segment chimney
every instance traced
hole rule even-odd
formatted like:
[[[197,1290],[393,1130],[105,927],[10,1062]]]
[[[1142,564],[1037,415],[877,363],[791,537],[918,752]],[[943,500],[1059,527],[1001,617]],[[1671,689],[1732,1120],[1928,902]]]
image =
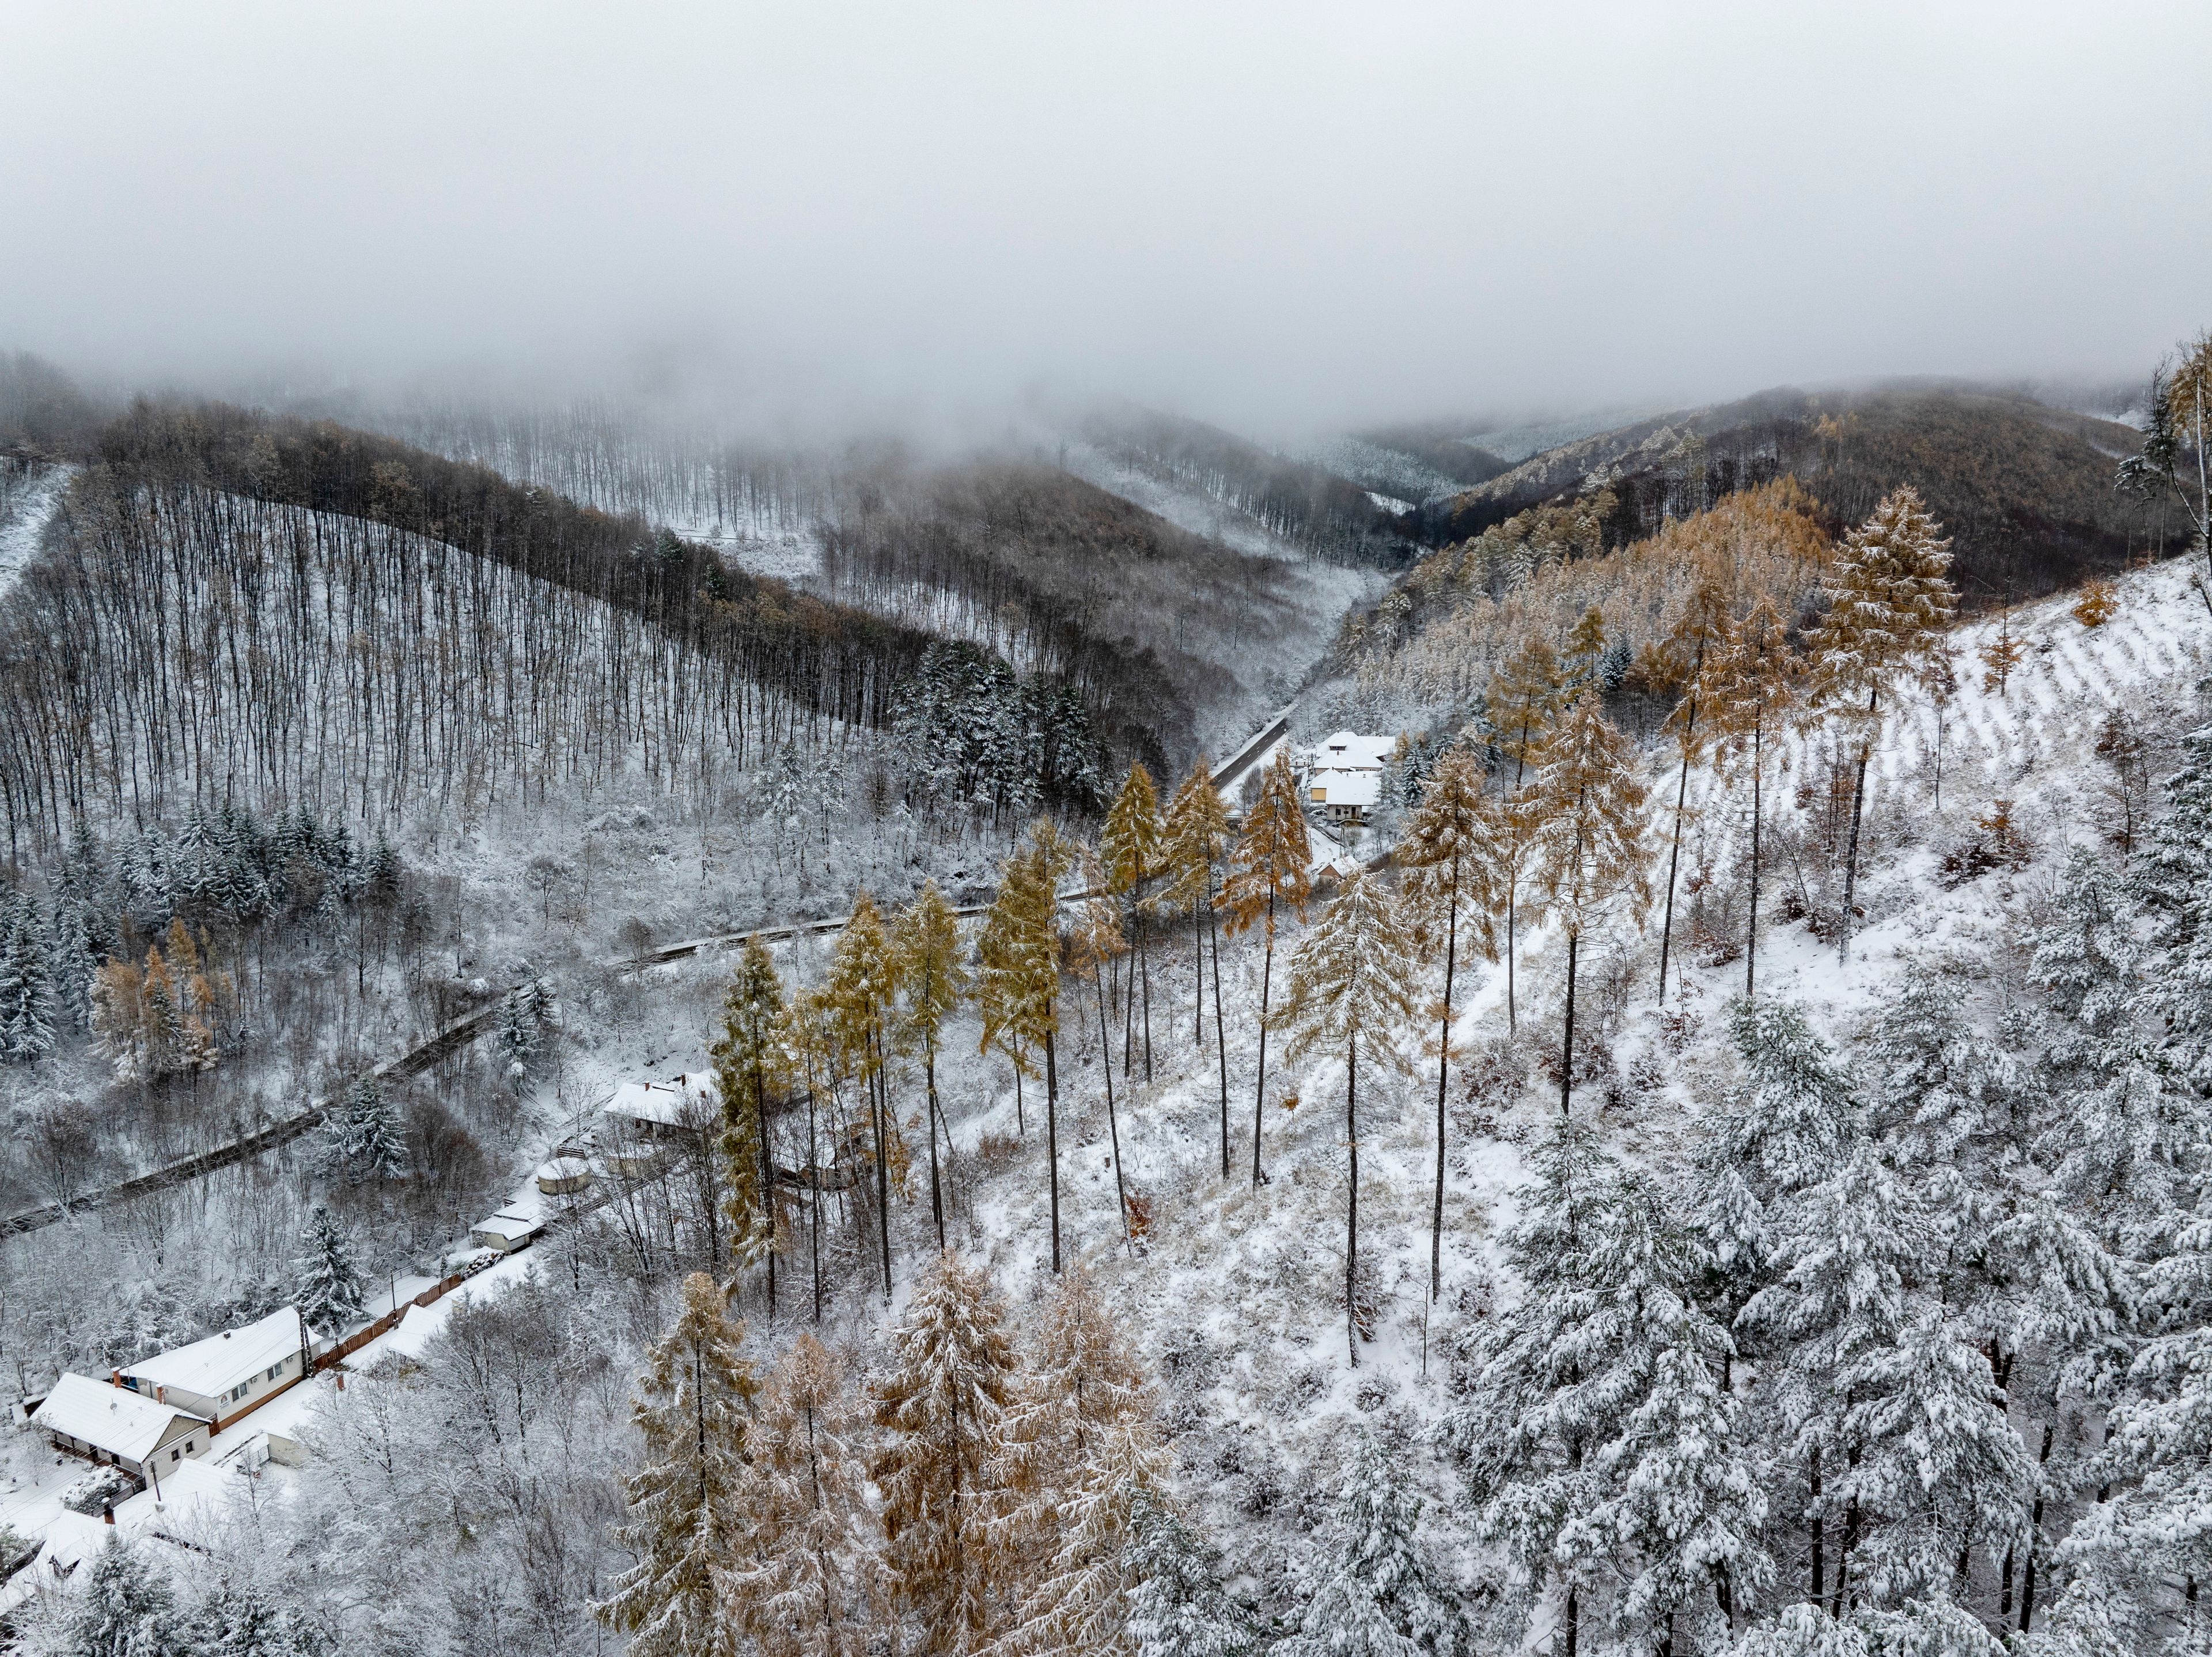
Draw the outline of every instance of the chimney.
[[[116,1523],[112,1502],[111,1498],[103,1502],[103,1518],[106,1525],[112,1526]]]
[[[112,1370],[112,1385],[119,1388],[122,1385],[122,1380],[120,1374],[119,1368]]]

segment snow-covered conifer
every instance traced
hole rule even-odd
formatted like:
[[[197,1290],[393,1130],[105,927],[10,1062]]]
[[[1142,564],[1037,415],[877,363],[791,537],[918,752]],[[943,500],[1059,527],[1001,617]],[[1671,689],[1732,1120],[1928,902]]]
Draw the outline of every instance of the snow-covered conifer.
[[[349,1240],[325,1207],[319,1205],[313,1211],[297,1267],[299,1284],[296,1303],[310,1330],[333,1338],[343,1335],[363,1313],[366,1295]]]
[[[1127,1632],[1133,1657],[1250,1657],[1259,1645],[1249,1618],[1224,1590],[1217,1553],[1208,1547],[1164,1496],[1140,1489],[1131,1500],[1123,1569],[1130,1583]]]
[[[33,904],[27,896],[0,894],[0,1063],[23,1063],[37,1059],[52,1047],[53,1037],[49,970],[50,947]]]
[[[1171,883],[1162,899],[1169,905],[1190,909],[1194,925],[1194,1041],[1204,1046],[1205,941],[1216,923],[1217,874],[1231,839],[1226,808],[1213,784],[1209,759],[1201,752],[1171,801],[1166,814],[1162,853]],[[1220,1167],[1222,1178],[1228,1179],[1231,1161],[1225,1019],[1221,1004],[1218,934],[1214,935],[1212,966],[1219,1095]]]
[[[1358,1079],[1361,1060],[1387,1073],[1410,1068],[1397,1040],[1412,1019],[1418,997],[1419,949],[1392,894],[1376,876],[1358,870],[1346,880],[1316,923],[1302,937],[1291,959],[1287,999],[1273,1018],[1289,1032],[1285,1059],[1292,1063],[1313,1052],[1344,1057],[1347,1167],[1346,1313],[1350,1362],[1357,1367],[1359,1332],[1355,1286],[1358,1251]]]
[[[1576,986],[1580,941],[1615,900],[1624,899],[1638,925],[1650,904],[1644,789],[1627,740],[1604,715],[1601,696],[1588,689],[1565,712],[1546,746],[1534,796],[1538,885],[1565,929],[1568,943],[1561,1069],[1561,1107],[1568,1110],[1572,1088]]]
[[[1261,996],[1258,1016],[1259,1053],[1255,1069],[1253,1181],[1255,1188],[1261,1181],[1261,1136],[1264,1114],[1267,1037],[1269,1023],[1272,967],[1279,907],[1289,907],[1302,921],[1311,893],[1311,854],[1303,808],[1286,750],[1279,752],[1265,772],[1260,794],[1246,817],[1231,855],[1230,868],[1216,905],[1227,914],[1227,929],[1232,937],[1264,921]]]
[[[1502,808],[1487,791],[1481,769],[1466,747],[1454,747],[1437,763],[1399,845],[1398,857],[1406,905],[1432,945],[1437,930],[1443,932],[1444,967],[1438,1018],[1435,1189],[1431,1215],[1431,1294],[1433,1300],[1440,1282],[1446,1157],[1447,1098],[1455,977],[1462,925],[1468,927],[1470,947],[1494,962],[1498,953],[1495,919],[1504,899],[1500,874],[1506,861]]]
[[[1018,1379],[1018,1358],[1002,1308],[983,1270],[946,1251],[923,1271],[890,1339],[886,1371],[870,1387],[880,1440],[869,1471],[879,1491],[886,1544],[884,1560],[893,1603],[921,1620],[922,1649],[933,1653],[972,1650],[994,1633],[994,1590],[1005,1583],[1012,1563],[995,1538],[997,1522],[1008,1509],[1011,1496],[1003,1458],[1005,1418]]]
[[[755,1517],[747,1502],[752,1484],[744,1459],[750,1402],[757,1387],[750,1365],[739,1353],[744,1327],[728,1318],[722,1292],[704,1273],[693,1273],[683,1285],[683,1310],[669,1335],[653,1348],[633,1412],[644,1441],[646,1465],[626,1482],[629,1515],[616,1534],[637,1558],[596,1609],[608,1624],[629,1636],[628,1650],[640,1657],[737,1657],[743,1648],[744,1624],[728,1614],[728,1575],[744,1557]]]
[[[259,1585],[249,1582],[241,1586],[225,1586],[198,1612],[199,1638],[192,1657],[319,1657],[322,1648],[307,1624],[291,1607],[282,1604]]]
[[[918,1048],[923,1058],[929,1142],[932,1210],[940,1250],[945,1246],[945,1203],[940,1184],[939,1136],[950,1146],[950,1128],[943,1120],[937,1085],[937,1059],[945,1024],[956,1013],[969,993],[969,978],[962,958],[957,917],[933,880],[926,880],[913,901],[897,914],[891,930],[891,941],[899,956],[899,979],[904,993],[898,1019],[898,1034],[907,1048]]]
[[[720,1101],[720,1125],[716,1142],[730,1195],[723,1206],[731,1224],[731,1254],[741,1266],[768,1259],[769,1312],[774,1317],[775,1227],[773,1165],[767,1137],[766,1106],[770,1088],[781,1081],[784,1058],[779,1028],[784,1004],[781,983],[768,952],[757,935],[747,939],[724,1000],[721,1033],[710,1046]]]
[[[355,1079],[330,1108],[325,1138],[326,1166],[351,1182],[399,1177],[408,1172],[410,1158],[397,1108],[373,1076]]]
[[[1449,1657],[1471,1649],[1462,1593],[1417,1534],[1423,1504],[1371,1433],[1358,1430],[1335,1490],[1334,1508],[1322,1542],[1331,1568],[1307,1611],[1300,1636],[1308,1644],[1344,1611],[1351,1613],[1348,1625],[1358,1629],[1370,1605],[1397,1637],[1426,1657]]]
[[[1152,1063],[1149,1020],[1149,975],[1143,916],[1147,886],[1164,868],[1164,825],[1160,813],[1156,784],[1141,762],[1133,765],[1108,813],[1101,832],[1099,856],[1108,890],[1123,898],[1135,945],[1139,972],[1146,1081],[1152,1081]]]
[[[82,1604],[66,1648],[67,1657],[179,1657],[190,1648],[189,1632],[177,1607],[165,1569],[112,1530],[87,1569]]]
[[[743,1503],[753,1523],[750,1548],[731,1565],[726,1585],[730,1609],[767,1657],[843,1657],[865,1648],[872,1557],[865,1470],[855,1443],[855,1415],[837,1359],[810,1334],[801,1334],[772,1370],[758,1398],[758,1413],[745,1437],[750,1471]]]
[[[1956,594],[1948,577],[1949,545],[1914,489],[1902,484],[1882,500],[1865,523],[1847,533],[1823,585],[1830,606],[1813,634],[1813,698],[1843,720],[1855,758],[1853,802],[1838,935],[1840,950],[1847,952],[1850,933],[1867,765],[1880,732],[1882,698],[1893,692],[1899,680],[1924,667],[1956,605]]]

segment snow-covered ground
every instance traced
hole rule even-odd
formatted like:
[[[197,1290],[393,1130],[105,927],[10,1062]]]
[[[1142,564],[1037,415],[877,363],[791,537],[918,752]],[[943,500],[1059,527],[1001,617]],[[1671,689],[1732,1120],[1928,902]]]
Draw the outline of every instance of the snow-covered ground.
[[[34,474],[19,488],[0,495],[0,594],[4,594],[38,551],[46,528],[77,468],[58,465]]]

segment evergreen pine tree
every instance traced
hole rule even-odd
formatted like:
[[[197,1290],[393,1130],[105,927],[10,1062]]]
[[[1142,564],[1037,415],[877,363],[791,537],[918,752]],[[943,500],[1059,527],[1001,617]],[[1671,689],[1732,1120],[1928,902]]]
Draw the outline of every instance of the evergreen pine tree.
[[[346,1235],[325,1208],[319,1204],[313,1211],[297,1267],[299,1283],[296,1304],[309,1329],[334,1339],[339,1337],[364,1314],[365,1299],[364,1287]]]
[[[1633,755],[1622,734],[1604,716],[1599,694],[1586,690],[1564,716],[1547,748],[1536,786],[1538,880],[1565,930],[1568,947],[1561,1069],[1561,1106],[1566,1111],[1572,1088],[1576,983],[1580,941],[1613,901],[1624,896],[1639,925],[1650,902],[1644,811],[1646,792],[1635,776]]]
[[[774,1165],[765,1119],[770,1087],[781,1085],[786,1058],[781,1038],[784,1001],[781,983],[767,949],[757,933],[747,939],[724,1000],[721,1034],[710,1046],[720,1108],[720,1126],[716,1142],[730,1194],[723,1208],[731,1225],[731,1255],[740,1267],[766,1259],[769,1316],[775,1318],[777,1240]]]
[[[330,1112],[325,1141],[325,1164],[351,1182],[401,1177],[409,1170],[410,1159],[396,1108],[373,1076],[363,1076],[350,1083]]]
[[[1259,1645],[1249,1618],[1223,1589],[1218,1556],[1193,1530],[1164,1495],[1139,1489],[1131,1500],[1124,1569],[1130,1582],[1128,1632],[1133,1657],[1250,1657]]]
[[[1431,1298],[1439,1292],[1446,1158],[1446,1110],[1458,945],[1462,920],[1470,927],[1470,945],[1489,961],[1497,959],[1495,916],[1504,899],[1498,876],[1505,859],[1502,813],[1485,787],[1483,774],[1469,751],[1455,746],[1438,762],[1400,843],[1397,856],[1405,901],[1431,939],[1440,928],[1443,935],[1444,967],[1437,1036],[1438,1075],[1436,1109],[1436,1175],[1431,1220]]]
[[[1018,1360],[1004,1314],[983,1271],[948,1250],[923,1270],[890,1341],[887,1371],[871,1388],[879,1441],[870,1473],[879,1492],[890,1591],[894,1603],[922,1621],[921,1649],[931,1653],[972,1651],[991,1636],[1009,1565],[997,1524],[1011,1505],[1003,1452],[1005,1417],[1018,1380]]]
[[[605,1623],[629,1636],[629,1651],[641,1657],[738,1657],[743,1649],[744,1624],[727,1614],[730,1575],[744,1557],[757,1518],[748,1504],[752,1488],[745,1456],[750,1401],[757,1389],[750,1364],[739,1355],[744,1326],[728,1319],[723,1293],[705,1273],[693,1273],[683,1284],[683,1310],[669,1335],[653,1349],[632,1414],[644,1440],[646,1465],[626,1482],[629,1515],[615,1534],[639,1561],[616,1580],[611,1596],[595,1608]]]
[[[1265,773],[1259,796],[1248,813],[1231,853],[1230,869],[1216,905],[1228,912],[1228,930],[1233,937],[1264,919],[1264,959],[1258,1030],[1259,1053],[1255,1073],[1253,1181],[1255,1189],[1261,1180],[1261,1139],[1264,1112],[1267,1040],[1278,908],[1289,907],[1302,921],[1311,892],[1311,855],[1304,817],[1286,752],[1279,750]]]
[[[179,1657],[190,1649],[189,1632],[176,1607],[166,1570],[112,1530],[88,1564],[81,1605],[67,1649],[67,1657]]]
[[[1390,893],[1378,878],[1360,870],[1347,879],[1316,925],[1301,939],[1290,964],[1289,994],[1275,1018],[1290,1033],[1285,1059],[1294,1063],[1310,1052],[1341,1053],[1346,1063],[1345,1096],[1348,1170],[1346,1214],[1346,1311],[1349,1361],[1356,1368],[1359,1332],[1356,1289],[1358,1197],[1358,1077],[1361,1058],[1388,1072],[1408,1069],[1396,1039],[1412,1018],[1418,997],[1418,948]]]
[[[1207,758],[1201,753],[1171,801],[1165,821],[1162,855],[1171,881],[1164,900],[1190,909],[1194,924],[1194,1041],[1204,1045],[1205,940],[1216,918],[1217,870],[1231,842],[1227,811],[1213,783]],[[1214,936],[1212,968],[1218,1077],[1221,1178],[1229,1178],[1231,1154],[1224,1014],[1221,1006],[1218,932]]]
[[[1866,522],[1847,534],[1824,585],[1830,607],[1813,632],[1814,698],[1843,720],[1855,757],[1853,803],[1839,924],[1839,959],[1849,951],[1867,764],[1880,733],[1882,698],[1892,693],[1901,679],[1924,667],[1939,641],[1940,631],[1955,611],[1956,594],[1948,578],[1949,544],[1911,486],[1901,485],[1883,499]]]
[[[933,880],[927,880],[911,904],[897,914],[890,937],[899,957],[899,978],[905,995],[899,1018],[899,1033],[908,1046],[920,1049],[924,1062],[933,1215],[940,1250],[946,1246],[944,1199],[940,1189],[939,1136],[950,1146],[950,1130],[944,1123],[936,1080],[936,1060],[945,1024],[957,1010],[969,992],[969,978],[962,959],[957,917]]]
[[[501,997],[494,1020],[494,1040],[510,1081],[519,1093],[542,1046],[549,996],[542,981],[532,978],[510,990]]]
[[[1334,1492],[1334,1508],[1323,1538],[1331,1567],[1309,1606],[1291,1649],[1332,1653],[1337,1630],[1352,1630],[1355,1640],[1367,1640],[1376,1616],[1407,1650],[1434,1657],[1450,1657],[1472,1648],[1462,1593],[1416,1535],[1423,1505],[1371,1434],[1362,1428],[1355,1433],[1352,1450]]]
[[[317,1657],[320,1646],[300,1617],[255,1583],[224,1587],[203,1607],[198,1618],[201,1630],[198,1646],[190,1648],[195,1657]]]
[[[27,1063],[43,1056],[52,1045],[52,999],[49,970],[50,948],[33,902],[25,896],[0,894],[0,1063]]]

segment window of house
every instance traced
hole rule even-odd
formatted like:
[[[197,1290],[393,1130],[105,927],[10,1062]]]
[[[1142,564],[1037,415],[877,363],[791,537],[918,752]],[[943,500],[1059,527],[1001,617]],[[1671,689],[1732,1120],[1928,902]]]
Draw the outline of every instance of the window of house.
[[[179,1448],[173,1447],[171,1451],[170,1458],[173,1462],[178,1462],[180,1459],[181,1452]]]

